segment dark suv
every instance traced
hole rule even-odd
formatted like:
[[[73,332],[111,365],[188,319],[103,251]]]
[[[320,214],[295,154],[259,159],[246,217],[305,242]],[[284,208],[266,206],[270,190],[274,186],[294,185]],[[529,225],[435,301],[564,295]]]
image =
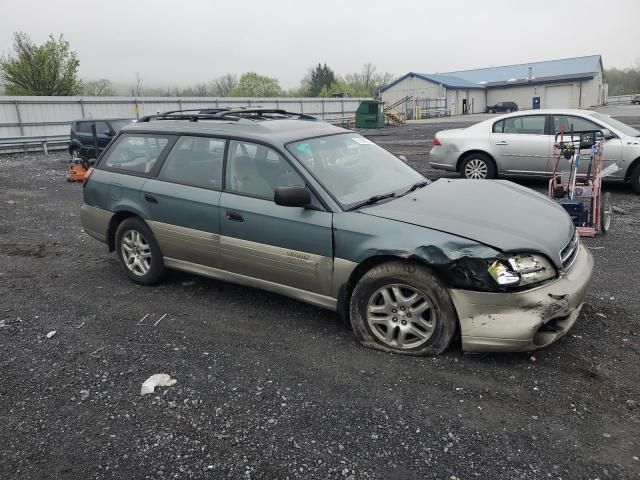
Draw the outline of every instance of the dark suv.
[[[489,113],[505,112],[508,113],[518,111],[518,105],[514,102],[501,102],[491,106],[487,106],[486,111]]]
[[[124,273],[134,282],[145,285],[157,283],[168,268],[263,289],[339,312],[343,318],[349,319],[356,337],[367,347],[414,355],[443,353],[459,331],[465,351],[523,351],[544,347],[564,335],[578,318],[592,274],[593,258],[581,244],[570,217],[558,204],[528,189],[506,181],[449,180],[431,182],[394,155],[357,133],[302,115],[276,110],[255,109],[197,113],[182,112],[148,117],[123,128],[85,177],[84,200],[80,215],[85,232],[115,250]]]
[[[73,159],[77,159],[81,158],[85,159],[96,158],[108,144],[111,140],[124,126],[133,121],[132,119],[92,119],[74,120],[71,125],[69,148],[69,152]],[[96,129],[98,149],[97,153],[95,152],[92,125]]]

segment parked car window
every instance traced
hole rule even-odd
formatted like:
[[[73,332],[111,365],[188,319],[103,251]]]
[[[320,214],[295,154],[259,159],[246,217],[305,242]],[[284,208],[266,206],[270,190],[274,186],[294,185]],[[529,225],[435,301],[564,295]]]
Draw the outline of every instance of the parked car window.
[[[570,133],[572,129],[575,131],[586,131],[601,130],[602,127],[591,121],[579,117],[563,115],[554,115],[553,118],[555,130],[556,134],[562,131],[565,133]]]
[[[91,126],[94,122],[77,122],[76,127],[77,132],[80,133],[87,133],[91,134],[92,132]]]
[[[504,123],[504,121],[498,121],[493,124],[492,131],[494,133],[503,133]]]
[[[222,169],[225,144],[225,140],[203,137],[183,136],[178,140],[165,160],[158,177],[163,180],[171,181],[203,188],[220,189],[222,184]]]
[[[125,135],[119,137],[115,145],[109,149],[107,156],[101,164],[109,168],[121,169],[133,172],[146,173],[150,172],[158,158],[166,147],[169,142],[169,138],[152,135]]]
[[[226,189],[233,192],[266,199],[273,200],[275,189],[281,186],[304,186],[305,182],[302,178],[293,168],[286,159],[273,150],[263,145],[234,141],[230,141],[226,172]]]
[[[545,115],[532,115],[530,116],[523,116],[507,118],[503,120],[504,124],[502,129],[502,133],[509,134],[526,134],[545,135]]]
[[[376,195],[397,192],[425,179],[421,175],[395,156],[368,139],[353,133],[334,135],[306,140],[289,144],[287,148],[314,177],[319,180],[330,193],[346,208]]]
[[[99,122],[95,122],[96,128],[96,134],[104,136],[110,134],[111,130],[109,126],[106,122],[102,121],[97,121]],[[92,133],[91,127],[89,127],[89,132]]]

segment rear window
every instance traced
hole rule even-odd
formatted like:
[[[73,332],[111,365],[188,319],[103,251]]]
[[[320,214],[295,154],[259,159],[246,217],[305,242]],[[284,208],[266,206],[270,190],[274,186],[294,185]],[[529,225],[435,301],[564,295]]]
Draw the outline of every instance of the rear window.
[[[132,135],[126,134],[120,136],[112,148],[110,148],[105,157],[99,164],[107,168],[123,170],[138,173],[149,173],[169,143],[169,137],[163,136],[142,134]]]

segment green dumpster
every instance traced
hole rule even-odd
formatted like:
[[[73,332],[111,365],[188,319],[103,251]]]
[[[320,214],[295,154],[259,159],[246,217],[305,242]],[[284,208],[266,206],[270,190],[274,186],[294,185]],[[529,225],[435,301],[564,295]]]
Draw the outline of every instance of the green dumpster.
[[[385,120],[383,102],[372,100],[363,100],[360,104],[356,111],[356,119],[355,124],[356,128],[383,128],[385,125]]]

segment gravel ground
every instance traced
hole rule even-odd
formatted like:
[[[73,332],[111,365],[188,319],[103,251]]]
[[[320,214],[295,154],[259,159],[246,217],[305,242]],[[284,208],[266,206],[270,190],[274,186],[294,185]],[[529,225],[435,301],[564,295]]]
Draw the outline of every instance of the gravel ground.
[[[585,242],[595,256],[597,271],[585,308],[572,332],[551,347],[533,354],[465,355],[456,344],[441,358],[411,358],[363,349],[333,314],[271,293],[173,272],[164,284],[153,288],[134,286],[121,272],[114,255],[82,232],[78,214],[82,199],[82,186],[65,183],[66,156],[0,156],[0,363],[4,373],[0,379],[0,479],[56,478],[365,479],[640,479],[640,404],[639,365],[640,203],[627,187],[611,186],[615,204],[627,212],[616,216],[610,234]],[[393,151],[409,156],[410,163],[432,178],[442,176],[426,167],[426,155],[435,131],[468,124],[449,120],[444,126],[434,122],[384,130],[370,138]],[[167,373],[178,382],[141,397],[140,385],[154,373]],[[528,186],[543,190],[545,182],[526,182]]]

